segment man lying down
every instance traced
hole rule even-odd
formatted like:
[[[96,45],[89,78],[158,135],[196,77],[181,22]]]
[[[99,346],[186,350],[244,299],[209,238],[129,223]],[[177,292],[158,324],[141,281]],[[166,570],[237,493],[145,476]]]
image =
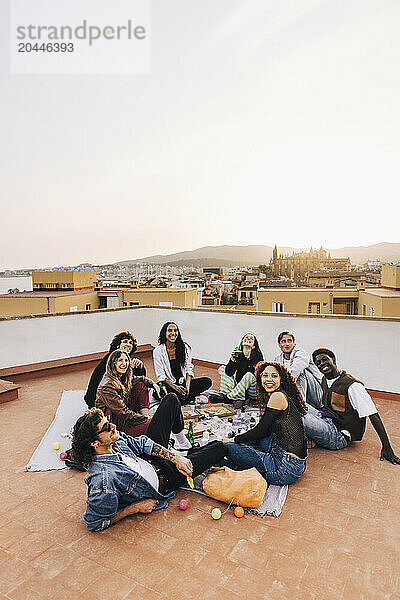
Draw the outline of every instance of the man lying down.
[[[152,427],[151,437],[144,435],[133,437],[117,431],[116,426],[107,420],[101,410],[92,408],[79,418],[74,426],[72,442],[72,459],[81,467],[88,468],[85,482],[88,487],[88,493],[86,509],[83,515],[83,520],[90,531],[100,531],[128,516],[138,513],[148,513],[166,507],[170,499],[174,497],[174,491],[188,482],[188,478],[193,478],[217,463],[224,457],[226,450],[225,445],[219,441],[214,441],[201,448],[194,448],[188,451],[189,459],[167,449],[172,423],[168,422],[160,422],[157,427]]]

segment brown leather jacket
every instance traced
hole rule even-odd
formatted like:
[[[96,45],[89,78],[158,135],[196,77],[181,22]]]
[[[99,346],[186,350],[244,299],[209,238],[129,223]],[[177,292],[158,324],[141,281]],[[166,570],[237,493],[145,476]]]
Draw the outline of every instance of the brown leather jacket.
[[[122,392],[115,387],[112,381],[107,374],[104,374],[97,390],[95,406],[103,411],[104,415],[112,422],[118,426],[120,421],[126,421],[132,424],[140,424],[147,421],[147,417],[133,411],[128,408],[122,398]]]

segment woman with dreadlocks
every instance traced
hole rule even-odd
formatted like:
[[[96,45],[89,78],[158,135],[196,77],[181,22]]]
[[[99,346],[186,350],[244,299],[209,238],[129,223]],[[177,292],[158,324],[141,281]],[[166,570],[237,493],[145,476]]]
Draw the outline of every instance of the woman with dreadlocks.
[[[241,470],[255,467],[261,474],[267,482],[276,485],[285,485],[297,481],[305,471],[307,455],[306,440],[302,418],[306,413],[306,406],[293,377],[283,365],[275,362],[263,361],[256,366],[256,383],[257,399],[263,412],[259,424],[243,434],[235,436],[233,443],[227,443],[227,456],[231,463]]]
[[[211,379],[207,377],[194,378],[194,373],[191,355],[191,347],[182,338],[178,326],[173,322],[166,322],[161,328],[158,340],[159,344],[153,351],[154,366],[157,379],[168,391],[175,393],[178,397],[182,405],[187,404],[193,401],[195,397],[211,387],[212,383]]]
[[[139,380],[146,386],[154,389],[156,394],[159,395],[159,389],[156,383],[144,376],[133,376],[130,358],[128,354],[120,350],[116,350],[111,353],[107,363],[107,370],[101,381],[97,391],[95,406],[101,410],[107,419],[116,425],[117,429],[134,437],[145,434],[149,436],[154,428],[158,431],[159,425],[169,423],[181,450],[190,448],[191,446],[183,432],[184,426],[180,404],[175,394],[168,394],[161,401],[153,417],[149,420],[149,410],[148,403],[144,405],[138,401],[138,397],[132,394],[135,383]]]

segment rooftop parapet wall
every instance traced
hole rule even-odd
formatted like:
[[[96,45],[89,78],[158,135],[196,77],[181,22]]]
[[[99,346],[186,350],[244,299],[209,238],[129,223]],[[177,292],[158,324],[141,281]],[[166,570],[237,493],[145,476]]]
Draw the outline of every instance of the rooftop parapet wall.
[[[178,323],[184,339],[191,344],[194,358],[225,364],[233,348],[240,340],[243,334],[250,331],[257,336],[266,359],[273,359],[278,353],[276,338],[280,331],[289,330],[294,333],[299,344],[310,352],[320,346],[331,348],[336,354],[339,368],[344,368],[362,381],[367,387],[388,392],[400,393],[399,367],[400,359],[400,319],[318,315],[306,315],[205,309],[190,309],[159,307],[133,307],[118,309],[106,309],[87,312],[0,319],[0,368],[29,364],[89,354],[106,350],[114,334],[127,329],[133,332],[139,343],[156,345],[159,331],[163,323],[170,320]]]

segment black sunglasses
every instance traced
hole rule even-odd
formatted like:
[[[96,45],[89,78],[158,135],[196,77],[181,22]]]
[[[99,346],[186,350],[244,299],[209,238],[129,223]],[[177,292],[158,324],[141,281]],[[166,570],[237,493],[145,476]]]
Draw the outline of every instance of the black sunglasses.
[[[109,421],[107,421],[103,426],[97,433],[97,435],[99,435],[104,432],[109,432],[111,431],[112,423]]]

